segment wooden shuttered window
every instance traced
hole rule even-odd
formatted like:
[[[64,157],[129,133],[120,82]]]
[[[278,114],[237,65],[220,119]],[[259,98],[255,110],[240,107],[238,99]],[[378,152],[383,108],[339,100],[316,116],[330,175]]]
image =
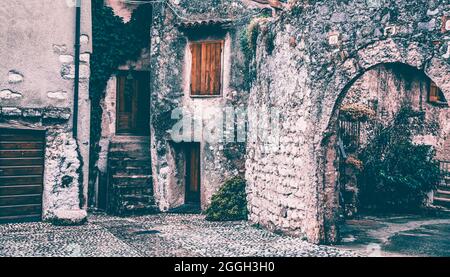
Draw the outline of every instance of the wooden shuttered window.
[[[192,56],[191,81],[191,96],[216,96],[221,95],[222,78],[222,57],[223,41],[207,41],[203,42],[195,42],[190,44]]]
[[[446,100],[443,94],[443,93],[437,85],[432,81],[430,83],[429,98],[429,102],[434,103],[446,103]]]

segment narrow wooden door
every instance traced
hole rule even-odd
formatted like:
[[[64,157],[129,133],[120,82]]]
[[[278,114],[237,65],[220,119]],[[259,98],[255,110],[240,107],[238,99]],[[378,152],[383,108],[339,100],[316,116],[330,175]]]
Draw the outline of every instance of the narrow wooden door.
[[[132,74],[126,73],[120,74],[117,78],[117,134],[138,135],[149,135],[149,116],[150,105],[149,96],[149,82],[148,73],[142,72],[136,72]]]
[[[196,143],[187,144],[186,149],[186,204],[200,204],[201,181],[200,174],[200,144]]]

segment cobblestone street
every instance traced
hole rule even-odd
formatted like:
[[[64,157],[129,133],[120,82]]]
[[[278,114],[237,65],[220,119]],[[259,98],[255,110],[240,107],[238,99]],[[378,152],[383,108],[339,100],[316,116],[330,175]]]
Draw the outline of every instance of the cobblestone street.
[[[205,221],[201,215],[177,215],[167,214],[128,218],[120,218],[101,215],[91,215],[87,225],[74,227],[60,227],[45,223],[29,223],[0,225],[0,256],[81,256],[86,257],[90,256],[163,257],[197,257],[202,256],[223,257],[236,256],[240,257],[251,256],[259,256],[272,257],[278,256],[291,257],[316,256],[354,256],[353,252],[337,249],[332,247],[312,245],[300,239],[274,234],[262,229],[256,228],[245,222],[212,223]]]

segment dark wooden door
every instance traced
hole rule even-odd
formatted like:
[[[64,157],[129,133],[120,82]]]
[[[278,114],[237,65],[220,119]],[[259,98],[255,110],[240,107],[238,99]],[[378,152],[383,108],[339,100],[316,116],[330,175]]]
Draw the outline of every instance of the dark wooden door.
[[[148,135],[149,133],[150,104],[149,89],[149,73],[143,72],[137,72],[129,73],[125,72],[118,75],[117,80],[117,134],[142,135]]]
[[[196,143],[186,144],[186,204],[200,204],[201,187],[200,168],[200,144]]]
[[[45,133],[40,131],[0,129],[0,222],[22,220],[40,220],[42,215],[42,203],[43,181],[45,146]]]

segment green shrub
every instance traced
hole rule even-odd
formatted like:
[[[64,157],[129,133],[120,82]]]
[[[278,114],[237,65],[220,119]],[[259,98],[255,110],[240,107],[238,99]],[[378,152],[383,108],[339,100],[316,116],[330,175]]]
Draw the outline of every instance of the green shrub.
[[[363,163],[363,169],[359,177],[360,199],[361,208],[372,210],[395,212],[407,212],[419,209],[423,204],[426,198],[427,193],[435,189],[440,177],[439,169],[439,165],[434,159],[434,151],[431,146],[423,145],[417,145],[412,142],[412,134],[410,121],[418,117],[410,108],[402,108],[396,117],[392,125],[382,130],[378,136],[370,143],[360,156]]]
[[[212,201],[210,207],[206,211],[206,220],[211,221],[228,221],[247,220],[248,216],[247,203],[246,184],[245,180],[240,177],[235,177],[224,184],[217,194],[212,197]]]

